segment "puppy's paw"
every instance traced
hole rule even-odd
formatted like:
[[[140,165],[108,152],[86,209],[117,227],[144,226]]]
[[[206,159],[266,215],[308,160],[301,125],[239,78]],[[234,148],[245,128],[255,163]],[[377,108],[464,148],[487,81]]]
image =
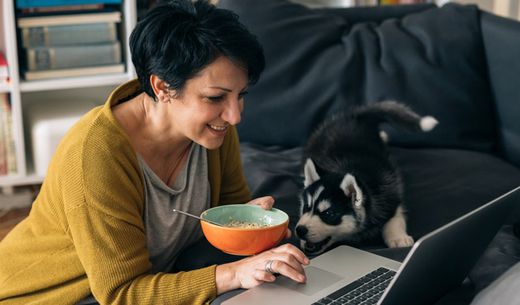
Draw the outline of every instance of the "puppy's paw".
[[[409,247],[413,245],[414,241],[412,237],[406,234],[395,236],[385,238],[385,242],[388,247],[390,248]]]

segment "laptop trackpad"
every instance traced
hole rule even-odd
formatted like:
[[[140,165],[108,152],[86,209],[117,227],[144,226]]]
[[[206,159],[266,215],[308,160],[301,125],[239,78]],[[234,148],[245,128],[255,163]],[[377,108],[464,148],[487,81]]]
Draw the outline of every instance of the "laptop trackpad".
[[[309,296],[314,294],[325,288],[329,287],[343,278],[338,275],[330,272],[313,266],[309,266],[305,268],[307,280],[306,284],[301,284],[294,281],[286,277],[279,276],[275,283],[275,284]]]

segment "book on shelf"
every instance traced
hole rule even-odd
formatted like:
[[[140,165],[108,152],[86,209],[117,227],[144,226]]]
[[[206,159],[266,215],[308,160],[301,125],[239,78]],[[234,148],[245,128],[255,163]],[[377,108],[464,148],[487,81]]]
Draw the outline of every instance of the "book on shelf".
[[[21,9],[21,13],[24,14],[47,13],[68,12],[83,11],[92,10],[92,11],[96,10],[100,10],[105,8],[104,4],[80,4],[78,5],[66,5],[58,6],[36,7],[30,7]]]
[[[41,70],[60,69],[93,66],[108,65],[121,63],[121,48],[120,44],[117,40],[116,42],[105,44],[94,44],[75,46],[45,47],[32,48],[26,49],[26,57],[27,67],[28,71]]]
[[[76,5],[102,4],[121,4],[121,0],[16,0],[16,7],[19,9],[39,7],[65,6]]]
[[[114,64],[116,65],[111,65],[88,67],[77,68],[63,69],[55,69],[36,71],[25,71],[25,79],[28,81],[41,80],[57,78],[75,77],[99,75],[104,74],[111,74],[122,73],[126,70],[123,64]]]
[[[0,95],[0,175],[16,174],[17,170],[15,146],[13,134],[11,104],[10,106],[9,96],[6,92]]]
[[[48,26],[68,25],[79,24],[104,23],[117,23],[121,22],[121,11],[102,11],[100,12],[96,12],[73,14],[70,13],[66,14],[59,14],[44,16],[22,16],[17,19],[17,24],[19,28],[43,27]]]
[[[79,45],[96,43],[111,42],[117,41],[117,32],[116,23],[112,22],[104,22],[102,23],[91,23],[67,25],[46,26],[28,27],[21,28],[21,34],[22,46],[25,48],[74,45]]]
[[[0,51],[0,83],[5,83],[9,77],[8,64],[3,52]]]

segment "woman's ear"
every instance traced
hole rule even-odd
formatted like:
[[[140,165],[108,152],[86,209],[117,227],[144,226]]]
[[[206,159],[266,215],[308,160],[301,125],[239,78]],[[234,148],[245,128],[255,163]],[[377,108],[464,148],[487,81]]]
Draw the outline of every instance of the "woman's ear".
[[[170,100],[170,94],[167,83],[154,74],[153,74],[151,75],[150,76],[150,83],[156,97],[156,101],[161,102],[169,102]]]

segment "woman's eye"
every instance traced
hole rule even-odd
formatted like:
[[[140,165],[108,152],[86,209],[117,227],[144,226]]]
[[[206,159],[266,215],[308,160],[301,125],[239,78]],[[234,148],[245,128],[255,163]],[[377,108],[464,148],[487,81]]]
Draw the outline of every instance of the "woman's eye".
[[[239,99],[242,99],[249,93],[246,91],[239,94]]]
[[[223,96],[209,96],[207,97],[210,101],[215,102],[217,102],[222,100],[223,98]]]

